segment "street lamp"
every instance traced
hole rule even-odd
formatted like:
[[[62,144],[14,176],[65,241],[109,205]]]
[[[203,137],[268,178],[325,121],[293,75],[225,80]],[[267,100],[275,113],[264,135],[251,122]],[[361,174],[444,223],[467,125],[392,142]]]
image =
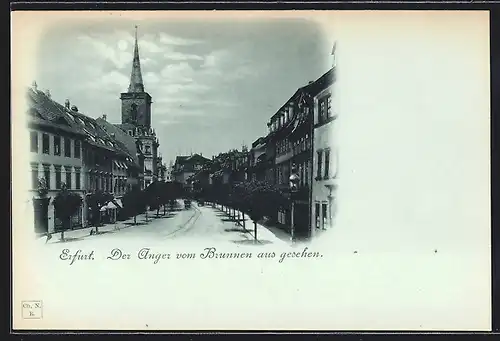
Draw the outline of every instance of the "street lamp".
[[[299,182],[300,178],[299,177],[296,173],[296,167],[295,163],[293,164],[292,165],[291,174],[289,178],[290,196],[292,202],[291,213],[291,235],[292,243],[295,239],[295,234],[294,217],[295,195],[294,195],[298,190]]]

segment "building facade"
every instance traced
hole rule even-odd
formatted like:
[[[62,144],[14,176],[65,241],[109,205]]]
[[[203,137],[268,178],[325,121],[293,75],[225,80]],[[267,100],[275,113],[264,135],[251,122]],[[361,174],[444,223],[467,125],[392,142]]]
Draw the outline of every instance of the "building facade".
[[[267,142],[265,137],[260,137],[252,143],[252,146],[249,152],[248,169],[248,179],[255,181],[262,181],[266,180],[266,175],[267,171],[271,166],[267,157],[266,151],[267,147]]]
[[[280,208],[274,217],[278,225],[292,233],[292,213],[293,215],[293,229],[294,237],[301,239],[309,239],[313,234],[312,214],[313,208],[312,202],[313,190],[314,132],[314,109],[315,105],[314,98],[331,84],[332,74],[331,70],[317,79],[298,89],[272,117],[268,123],[269,131],[267,138],[267,154],[274,154],[274,163],[272,167],[274,184],[290,198],[290,206]],[[290,176],[293,174],[298,176],[297,191],[290,192]],[[273,153],[268,149],[274,149]]]
[[[35,232],[41,234],[52,232],[61,222],[56,219],[52,202],[64,183],[69,191],[75,192],[83,198],[85,193],[84,188],[83,142],[86,136],[83,132],[71,126],[60,110],[53,110],[49,92],[45,93],[37,89],[35,82],[27,92],[28,112],[28,125],[30,140],[30,178],[31,189],[29,195],[34,211]],[[37,197],[38,183],[39,179],[43,179],[48,190],[46,204],[46,208]],[[85,224],[83,205],[71,219],[72,226],[76,228]]]
[[[210,159],[204,157],[200,154],[194,154],[189,156],[177,156],[171,172],[171,176],[173,181],[183,184],[185,188],[191,188],[191,183],[187,180],[191,179],[194,174],[200,171],[203,167],[205,163],[210,162]]]
[[[55,216],[54,208],[50,203],[62,187],[63,182],[70,191],[74,191],[82,197],[83,203],[81,208],[72,219],[72,228],[86,227],[91,213],[87,205],[87,196],[96,191],[101,191],[115,194],[115,188],[118,193],[123,192],[122,185],[124,176],[128,173],[128,164],[132,161],[128,154],[121,148],[118,141],[99,126],[95,120],[79,112],[77,107],[67,100],[63,106],[52,99],[49,92],[39,91],[35,82],[32,87],[27,90],[28,110],[28,128],[30,132],[31,173],[32,193],[35,197],[38,184],[37,178],[43,178],[48,190],[48,201],[47,214],[35,211],[35,232],[40,233],[52,232],[63,224]],[[109,209],[119,209],[119,205],[114,205]]]
[[[334,219],[337,211],[338,165],[338,142],[337,137],[338,127],[338,102],[334,99],[337,84],[335,73],[335,67],[331,69],[331,81],[326,88],[319,92],[314,98],[314,151],[313,172],[314,176],[312,197],[313,205],[312,217],[313,235],[316,235],[322,231],[331,228],[334,224]]]
[[[113,174],[114,178],[113,189],[117,197],[121,198],[127,191],[132,189],[133,186],[142,184],[144,179],[143,173],[144,165],[144,156],[138,141],[135,138],[113,124],[107,121],[106,114],[96,120],[96,123],[114,139],[118,148],[126,155],[125,160],[116,163],[113,167],[114,172]]]

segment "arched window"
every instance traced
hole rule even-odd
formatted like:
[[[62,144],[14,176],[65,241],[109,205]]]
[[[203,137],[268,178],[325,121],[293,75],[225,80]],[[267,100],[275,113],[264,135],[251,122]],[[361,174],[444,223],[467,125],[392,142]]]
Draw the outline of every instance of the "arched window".
[[[131,105],[131,112],[130,110],[131,115],[131,119],[134,121],[138,120],[137,119],[137,104],[133,103]]]

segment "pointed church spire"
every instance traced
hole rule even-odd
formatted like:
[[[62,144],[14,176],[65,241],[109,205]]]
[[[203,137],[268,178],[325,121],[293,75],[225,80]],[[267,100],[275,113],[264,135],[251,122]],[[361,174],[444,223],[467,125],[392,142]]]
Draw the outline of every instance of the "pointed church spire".
[[[144,92],[144,87],[141,70],[140,63],[138,43],[137,34],[137,24],[135,27],[135,43],[133,61],[131,76],[130,83],[128,90],[129,93],[140,92]]]

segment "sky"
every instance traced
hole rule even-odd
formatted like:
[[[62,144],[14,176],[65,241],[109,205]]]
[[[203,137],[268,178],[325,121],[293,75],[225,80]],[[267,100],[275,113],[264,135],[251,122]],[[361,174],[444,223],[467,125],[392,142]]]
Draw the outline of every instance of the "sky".
[[[109,122],[121,123],[120,93],[127,91],[131,72],[135,25],[138,25],[139,50],[145,89],[153,98],[152,123],[160,140],[160,150],[166,164],[180,154],[201,153],[207,157],[235,148],[241,148],[244,143],[248,146],[259,137],[267,134],[267,121],[298,88],[319,77],[329,69],[329,47],[320,26],[310,21],[299,19],[265,19],[241,21],[229,20],[206,23],[198,20],[138,21],[124,19],[120,21],[77,21],[68,26],[47,31],[41,40],[37,56],[36,79],[39,88],[50,90],[53,99],[61,103],[68,99],[84,114],[96,118],[106,113]]]

